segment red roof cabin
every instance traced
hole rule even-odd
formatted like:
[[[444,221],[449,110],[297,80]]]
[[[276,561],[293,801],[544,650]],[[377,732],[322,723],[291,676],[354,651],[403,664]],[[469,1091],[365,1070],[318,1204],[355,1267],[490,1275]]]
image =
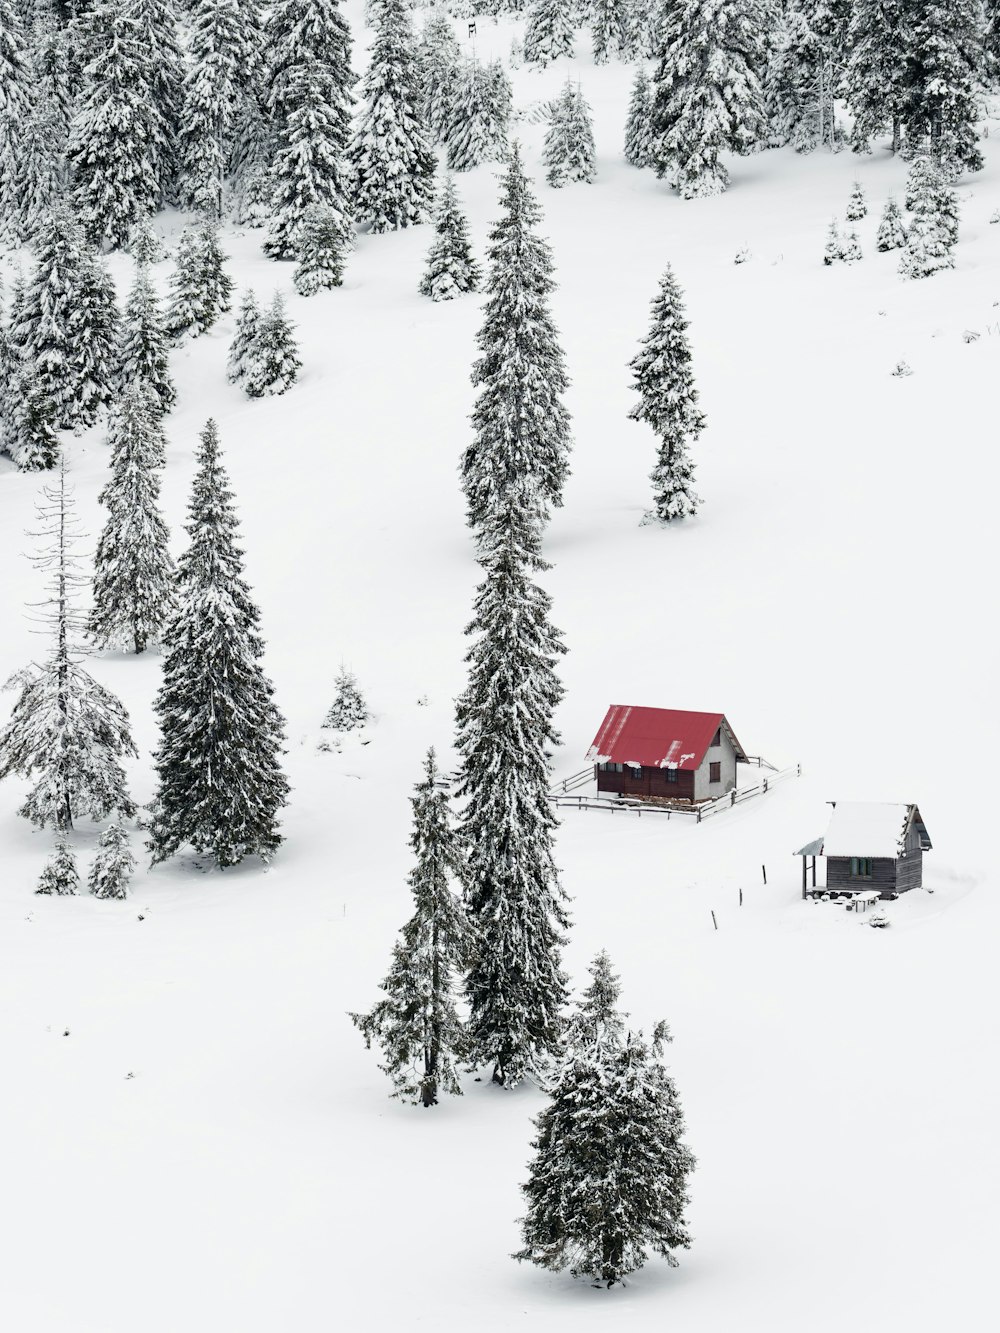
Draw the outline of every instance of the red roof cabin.
[[[694,804],[720,797],[737,786],[737,763],[747,763],[746,754],[723,714],[618,705],[611,705],[586,758],[594,763],[598,793],[642,799],[668,799]]]

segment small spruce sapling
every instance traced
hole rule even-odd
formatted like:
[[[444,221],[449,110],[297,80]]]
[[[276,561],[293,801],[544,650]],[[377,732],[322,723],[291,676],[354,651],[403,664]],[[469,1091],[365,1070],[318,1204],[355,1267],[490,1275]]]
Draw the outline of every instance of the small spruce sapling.
[[[868,208],[865,194],[861,182],[855,181],[849,199],[845,216],[848,221],[858,221],[867,216]]]
[[[128,251],[137,266],[156,264],[164,258],[164,246],[154,230],[148,217],[143,216],[133,230],[128,247]]]
[[[842,249],[841,257],[845,263],[856,263],[864,257],[856,230],[851,228],[845,238]]]
[[[882,212],[876,239],[876,247],[879,252],[886,252],[903,247],[906,243],[907,233],[904,225],[901,211],[894,197],[890,196],[887,201]]]
[[[89,872],[88,885],[90,893],[98,898],[123,899],[127,897],[128,887],[137,862],[131,851],[128,831],[122,819],[118,815],[101,834],[96,855]]]
[[[242,381],[245,392],[251,397],[257,397],[282,394],[296,382],[301,365],[294,335],[294,328],[286,313],[283,299],[280,293],[275,293],[271,306],[261,317],[246,360],[246,367]]]
[[[369,710],[359,688],[355,675],[342,666],[335,680],[336,691],[335,697],[322,724],[323,728],[341,732],[361,729],[370,718]]]
[[[227,364],[227,379],[234,384],[240,382],[246,374],[257,335],[261,316],[255,293],[252,289],[247,289],[244,293],[237,316],[234,337],[230,347]]]
[[[52,469],[58,464],[60,445],[56,430],[55,413],[51,402],[33,367],[29,364],[19,368],[11,376],[7,391],[0,445],[20,471],[35,471]]]
[[[579,88],[568,79],[554,109],[550,126],[545,138],[542,160],[548,169],[546,179],[555,188],[574,182],[591,183],[596,175],[595,148],[590,110]]]
[[[624,156],[629,163],[637,167],[648,167],[653,165],[652,149],[651,94],[649,79],[641,64],[637,69],[626,121]]]
[[[293,284],[298,295],[307,296],[342,285],[345,249],[343,220],[339,213],[328,205],[312,204],[304,213],[299,233],[298,254],[299,262],[293,274]]]
[[[122,325],[117,382],[118,392],[124,392],[130,384],[137,383],[151,390],[149,401],[159,416],[167,413],[176,401],[176,390],[170,373],[169,360],[169,341],[155,291],[144,266],[140,264],[137,268],[133,287],[126,303]]]
[[[74,855],[66,837],[62,834],[57,834],[54,851],[47,861],[38,882],[35,892],[39,894],[58,895],[73,895],[78,892],[79,878]]]
[[[957,232],[957,203],[954,193],[931,164],[927,164],[917,175],[912,198],[913,218],[902,253],[898,271],[902,277],[919,278],[930,276],[943,269],[955,267],[953,248]]]
[[[166,311],[165,328],[172,342],[178,343],[188,336],[198,336],[206,331],[214,320],[209,295],[205,286],[205,274],[199,237],[194,229],[187,227],[181,234],[177,248],[174,269],[169,279],[171,292]]]
[[[829,225],[823,259],[824,265],[829,266],[843,259],[843,252],[844,246],[836,219],[832,219]]]
[[[461,211],[454,180],[449,174],[444,180],[435,218],[435,239],[428,253],[427,266],[419,287],[420,293],[436,301],[450,300],[459,295],[477,290],[481,279],[481,270],[473,258],[466,219]]]

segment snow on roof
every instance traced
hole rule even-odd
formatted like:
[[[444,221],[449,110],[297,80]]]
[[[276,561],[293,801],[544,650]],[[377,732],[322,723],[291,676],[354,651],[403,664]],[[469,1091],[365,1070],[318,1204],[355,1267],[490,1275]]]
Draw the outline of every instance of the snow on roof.
[[[915,809],[912,804],[851,802],[836,802],[824,840],[823,853],[827,856],[851,856],[895,858],[905,850],[905,835],[911,816]]]
[[[589,762],[611,762],[692,771],[699,767],[719,726],[724,727],[736,750],[738,759],[745,760],[743,749],[722,714],[619,705],[611,705],[587,755]]]

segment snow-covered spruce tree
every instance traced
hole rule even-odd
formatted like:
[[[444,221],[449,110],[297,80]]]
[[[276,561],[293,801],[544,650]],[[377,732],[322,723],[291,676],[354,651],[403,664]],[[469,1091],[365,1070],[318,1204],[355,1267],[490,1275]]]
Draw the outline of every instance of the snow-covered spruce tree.
[[[981,0],[914,0],[907,16],[908,56],[903,108],[907,143],[912,152],[929,152],[936,162],[954,170],[980,170],[984,162],[978,144],[977,124],[979,117],[977,86],[983,62],[983,29]]]
[[[522,1222],[524,1248],[512,1257],[612,1286],[643,1266],[652,1252],[676,1267],[675,1251],[691,1245],[684,1214],[688,1198],[688,1178],[697,1163],[683,1141],[684,1123],[676,1088],[662,1061],[662,1046],[669,1038],[665,1023],[658,1024],[649,1043],[639,1031],[621,1037],[621,1021],[613,1007],[618,983],[612,975],[610,1024],[586,1019],[571,1022],[566,1049],[547,1085],[549,1103],[538,1117],[528,1180],[523,1189],[529,1208]]]
[[[694,383],[683,298],[671,268],[667,266],[652,304],[652,323],[639,352],[630,363],[635,387],[641,399],[629,413],[629,418],[650,425],[658,439],[658,459],[651,475],[655,505],[647,520],[665,523],[694,514],[700,501],[694,491],[694,467],[688,450],[704,428],[705,418],[698,405],[698,393]]]
[[[135,27],[135,41],[146,60],[145,82],[148,89],[150,109],[150,135],[146,144],[161,203],[174,200],[178,161],[177,132],[182,122],[184,61],[179,33],[178,7],[175,0],[129,0]]]
[[[866,216],[868,211],[866,198],[861,182],[855,181],[852,188],[845,214],[847,221],[857,221],[862,219]]]
[[[293,327],[286,313],[282,296],[276,292],[269,309],[260,316],[256,332],[245,359],[242,386],[249,397],[257,397],[282,394],[296,382],[301,365]]]
[[[19,239],[18,229],[11,225],[16,206],[16,194],[13,176],[19,153],[24,124],[31,102],[31,70],[23,18],[23,7],[14,0],[0,0],[0,237]]]
[[[893,152],[899,151],[906,98],[909,0],[854,0],[848,38],[849,54],[844,76],[844,93],[854,121],[850,144],[855,151],[869,151],[871,139],[890,129]]]
[[[211,324],[221,315],[231,310],[234,284],[226,269],[227,256],[222,249],[219,225],[213,218],[204,218],[200,225],[199,240],[204,292]]]
[[[572,182],[591,183],[596,176],[595,147],[590,109],[579,88],[568,78],[562,93],[556,104],[545,139],[542,160],[547,169],[546,179],[555,189]]]
[[[480,390],[471,416],[475,434],[461,461],[469,524],[481,534],[496,525],[503,525],[513,504],[521,499],[522,483],[531,482],[542,516],[561,504],[570,446],[569,416],[561,398],[568,385],[563,355],[547,301],[554,286],[551,249],[536,231],[542,215],[524,170],[519,145],[514,143],[501,186],[502,215],[489,234],[487,296],[477,342],[481,355],[472,368],[472,383]]]
[[[647,167],[653,165],[651,111],[651,93],[649,80],[644,67],[640,65],[637,69],[631,96],[626,123],[624,155],[627,161],[636,167]]]
[[[909,167],[907,175],[904,199],[905,208],[910,212],[916,207],[918,198],[925,190],[934,188],[939,183],[940,177],[937,166],[929,154],[919,154],[914,158]]]
[[[768,63],[764,87],[771,142],[776,145],[791,144],[799,153],[812,151],[822,143],[834,145],[836,78],[833,56],[829,44],[812,23],[820,18],[819,8],[808,0],[795,0],[781,22],[773,55]]]
[[[264,249],[273,259],[297,258],[297,236],[305,210],[316,202],[330,207],[343,219],[345,251],[353,236],[346,156],[351,133],[352,85],[350,30],[336,0],[277,0],[269,14],[265,31],[266,107],[276,144],[271,172],[273,222]]]
[[[233,143],[234,124],[241,109],[248,68],[252,66],[257,54],[249,39],[260,34],[245,25],[241,0],[192,0],[190,11],[189,63],[183,86],[183,109],[178,140],[180,164],[179,194],[182,206],[217,219],[222,218],[224,189]]]
[[[633,48],[632,17],[628,0],[594,0],[590,7],[590,23],[594,64],[607,63],[609,57],[627,58]]]
[[[828,230],[823,259],[824,265],[829,266],[843,258],[843,240],[840,234],[837,219],[833,218],[830,223]]]
[[[445,144],[452,115],[452,101],[461,70],[461,51],[455,35],[451,17],[446,11],[435,7],[429,12],[417,50],[417,61],[420,79],[421,97],[421,117],[433,143]]]
[[[117,815],[100,835],[97,854],[91,866],[88,878],[88,887],[91,894],[98,898],[126,899],[128,888],[137,861],[131,851],[128,831],[121,817]]]
[[[148,218],[143,218],[137,223],[129,242],[128,251],[137,266],[146,266],[158,263],[164,258],[165,252],[163,244]]]
[[[420,85],[408,8],[403,0],[381,0],[375,15],[376,33],[362,85],[363,106],[349,152],[354,184],[354,209],[358,222],[367,223],[373,233],[394,230],[426,221],[433,194],[435,160],[426,127],[419,117]]]
[[[495,117],[495,90],[491,85],[491,76],[478,61],[470,60],[465,63],[456,85],[452,109],[452,118],[447,135],[447,165],[449,171],[462,171],[469,170],[488,160],[499,160],[504,154],[506,143],[506,129]]]
[[[485,68],[487,106],[493,128],[492,135],[499,148],[501,157],[505,154],[513,108],[513,91],[511,81],[501,60],[495,58]]]
[[[168,337],[175,343],[182,341],[185,336],[199,336],[215,323],[220,315],[230,309],[233,284],[225,269],[225,256],[221,249],[217,225],[208,218],[196,227],[186,227],[179,238],[174,271],[170,278],[171,293],[165,316],[165,326]]]
[[[49,213],[36,238],[36,263],[16,312],[12,309],[12,339],[25,363],[31,363],[42,392],[51,404],[57,427],[74,428],[91,423],[96,406],[105,400],[112,366],[103,364],[108,309],[101,314],[99,300],[95,310],[95,267],[97,262],[87,251],[84,239],[68,210],[60,204]],[[99,327],[91,328],[91,319],[97,314]]]
[[[844,239],[841,250],[840,258],[845,262],[850,263],[858,262],[864,257],[856,230],[851,228]]]
[[[60,445],[56,433],[53,407],[33,367],[27,363],[16,367],[5,389],[0,385],[0,393],[6,393],[6,405],[2,412],[2,429],[0,433],[0,451],[5,452],[21,471],[52,470],[59,462]]]
[[[572,55],[575,37],[568,0],[533,0],[528,15],[524,41],[524,59],[543,68],[560,57]]]
[[[996,0],[985,0],[984,9],[984,73],[990,86],[995,88],[1000,77],[1000,2]]]
[[[885,252],[904,247],[906,240],[906,231],[903,221],[902,214],[894,197],[890,196],[887,200],[881,216],[876,239],[876,247],[878,251]]]
[[[101,412],[113,399],[117,359],[121,336],[120,319],[115,288],[106,264],[94,254],[87,254],[81,269],[81,282],[71,320],[80,352],[75,369],[78,386],[78,408],[76,426],[78,430],[94,425]]]
[[[31,241],[42,226],[45,218],[66,187],[65,150],[66,146],[58,102],[53,99],[51,91],[39,78],[36,65],[18,131],[16,146],[8,175],[10,187],[6,209],[7,233],[24,243]]]
[[[138,655],[158,639],[174,607],[173,565],[168,548],[169,534],[158,505],[160,487],[159,470],[163,463],[164,442],[150,391],[135,381],[126,389],[113,416],[108,440],[111,445],[111,475],[99,498],[109,513],[95,554],[92,607],[88,622],[88,632],[98,646],[126,647]]]
[[[35,782],[19,812],[37,826],[67,831],[83,813],[99,821],[115,810],[131,816],[135,809],[126,789],[120,756],[137,754],[130,735],[128,714],[119,700],[83,670],[78,642],[84,626],[76,601],[84,582],[74,549],[81,535],[75,520],[74,504],[62,465],[56,485],[43,487],[39,508],[41,547],[32,563],[48,575],[45,600],[35,608],[52,643],[43,664],[31,666],[13,676],[7,685],[21,690],[8,723],[0,732],[0,779],[14,772]]]
[[[901,255],[898,271],[902,277],[921,278],[954,266],[954,247],[957,228],[957,205],[952,191],[943,183],[940,173],[932,162],[926,161],[922,170],[913,170],[910,174],[917,179],[913,187],[908,180],[908,194],[913,188],[912,201],[913,217]]]
[[[549,749],[558,739],[551,722],[563,691],[554,667],[565,646],[549,620],[550,598],[532,579],[532,571],[546,567],[540,559],[535,484],[524,479],[519,495],[511,494],[509,520],[489,533],[478,556],[485,576],[476,593],[473,619],[466,632],[474,639],[467,655],[468,684],[457,702],[457,748],[460,754],[459,795],[466,800],[461,817],[462,841],[467,850],[466,905],[478,935],[465,987],[470,1007],[469,1027],[474,1063],[493,1065],[492,1080],[508,1088],[517,1084],[557,1050],[566,993],[560,955],[569,922],[553,856],[554,811],[546,793],[551,783]]]
[[[37,894],[66,896],[78,894],[79,876],[74,855],[68,841],[64,835],[57,834],[54,850],[44,867],[35,890]]]
[[[93,54],[83,73],[83,97],[71,125],[68,153],[74,176],[74,196],[81,220],[91,239],[117,248],[126,246],[137,221],[156,210],[161,194],[150,145],[166,131],[156,123],[157,112],[151,96],[148,53],[140,48],[133,7],[128,3],[102,3],[87,16],[92,29],[88,50]]]
[[[313,204],[304,212],[298,240],[299,262],[293,274],[293,284],[297,293],[303,296],[311,296],[323,290],[329,290],[342,284],[345,248],[344,220],[341,214],[327,205]]]
[[[133,383],[146,386],[151,394],[150,402],[160,415],[167,413],[176,401],[176,392],[169,368],[169,344],[156,293],[143,264],[136,267],[134,282],[124,308],[116,381],[120,393]]]
[[[322,724],[323,728],[344,732],[362,728],[370,717],[370,712],[362,695],[355,676],[342,665],[335,680],[335,696]]]
[[[239,383],[246,374],[256,339],[260,317],[260,312],[255,293],[252,289],[247,289],[243,295],[237,317],[234,337],[230,347],[227,364],[227,377],[230,383]]]
[[[458,839],[451,823],[447,791],[440,776],[432,748],[425,761],[424,776],[412,798],[413,826],[410,842],[416,861],[408,879],[415,909],[393,950],[390,970],[380,986],[386,997],[366,1014],[350,1014],[370,1049],[373,1039],[382,1049],[384,1062],[380,1066],[393,1083],[393,1096],[426,1107],[437,1105],[440,1093],[462,1095],[458,1072],[469,1056],[469,1040],[456,1003],[457,980],[470,962],[473,934],[467,915],[451,887],[452,879],[460,881],[463,867]]]
[[[768,49],[771,8],[758,0],[681,0],[676,9],[664,14],[661,47],[653,83],[653,157],[657,175],[668,180],[686,200],[721,193],[728,185],[728,173],[719,156],[724,151],[747,153],[759,146],[767,128],[761,79]]]
[[[265,649],[259,631],[259,614],[244,578],[232,492],[220,460],[217,428],[211,420],[202,432],[187,528],[191,543],[178,562],[176,585],[178,604],[164,634],[165,656],[162,682],[154,707],[162,734],[154,758],[158,786],[151,810],[149,847],[155,864],[176,854],[185,844],[211,856],[220,867],[233,865],[253,854],[267,860],[280,844],[278,815],[287,800],[288,784],[280,766],[285,724],[273,701],[273,687],[258,663]]]
[[[436,301],[449,300],[459,295],[476,290],[481,282],[481,269],[473,258],[466,219],[461,210],[454,181],[451,175],[446,175],[442,185],[435,218],[436,235],[427,257],[427,265],[419,287],[421,293]]]

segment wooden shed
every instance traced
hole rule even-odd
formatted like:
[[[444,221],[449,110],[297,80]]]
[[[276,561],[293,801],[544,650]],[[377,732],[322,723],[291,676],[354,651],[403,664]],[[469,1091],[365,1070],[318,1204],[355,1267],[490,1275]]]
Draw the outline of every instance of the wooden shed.
[[[747,763],[747,756],[723,714],[620,705],[611,705],[586,757],[594,764],[598,792],[641,799],[668,799],[695,804],[720,797],[736,787],[737,762]]]
[[[816,858],[822,856],[826,862],[825,892],[847,894],[876,890],[885,899],[922,886],[922,855],[933,847],[916,804],[852,802],[830,802],[832,809],[829,825],[824,836],[811,842],[797,852],[802,858],[802,895],[807,897],[810,860],[812,888],[816,890]]]

